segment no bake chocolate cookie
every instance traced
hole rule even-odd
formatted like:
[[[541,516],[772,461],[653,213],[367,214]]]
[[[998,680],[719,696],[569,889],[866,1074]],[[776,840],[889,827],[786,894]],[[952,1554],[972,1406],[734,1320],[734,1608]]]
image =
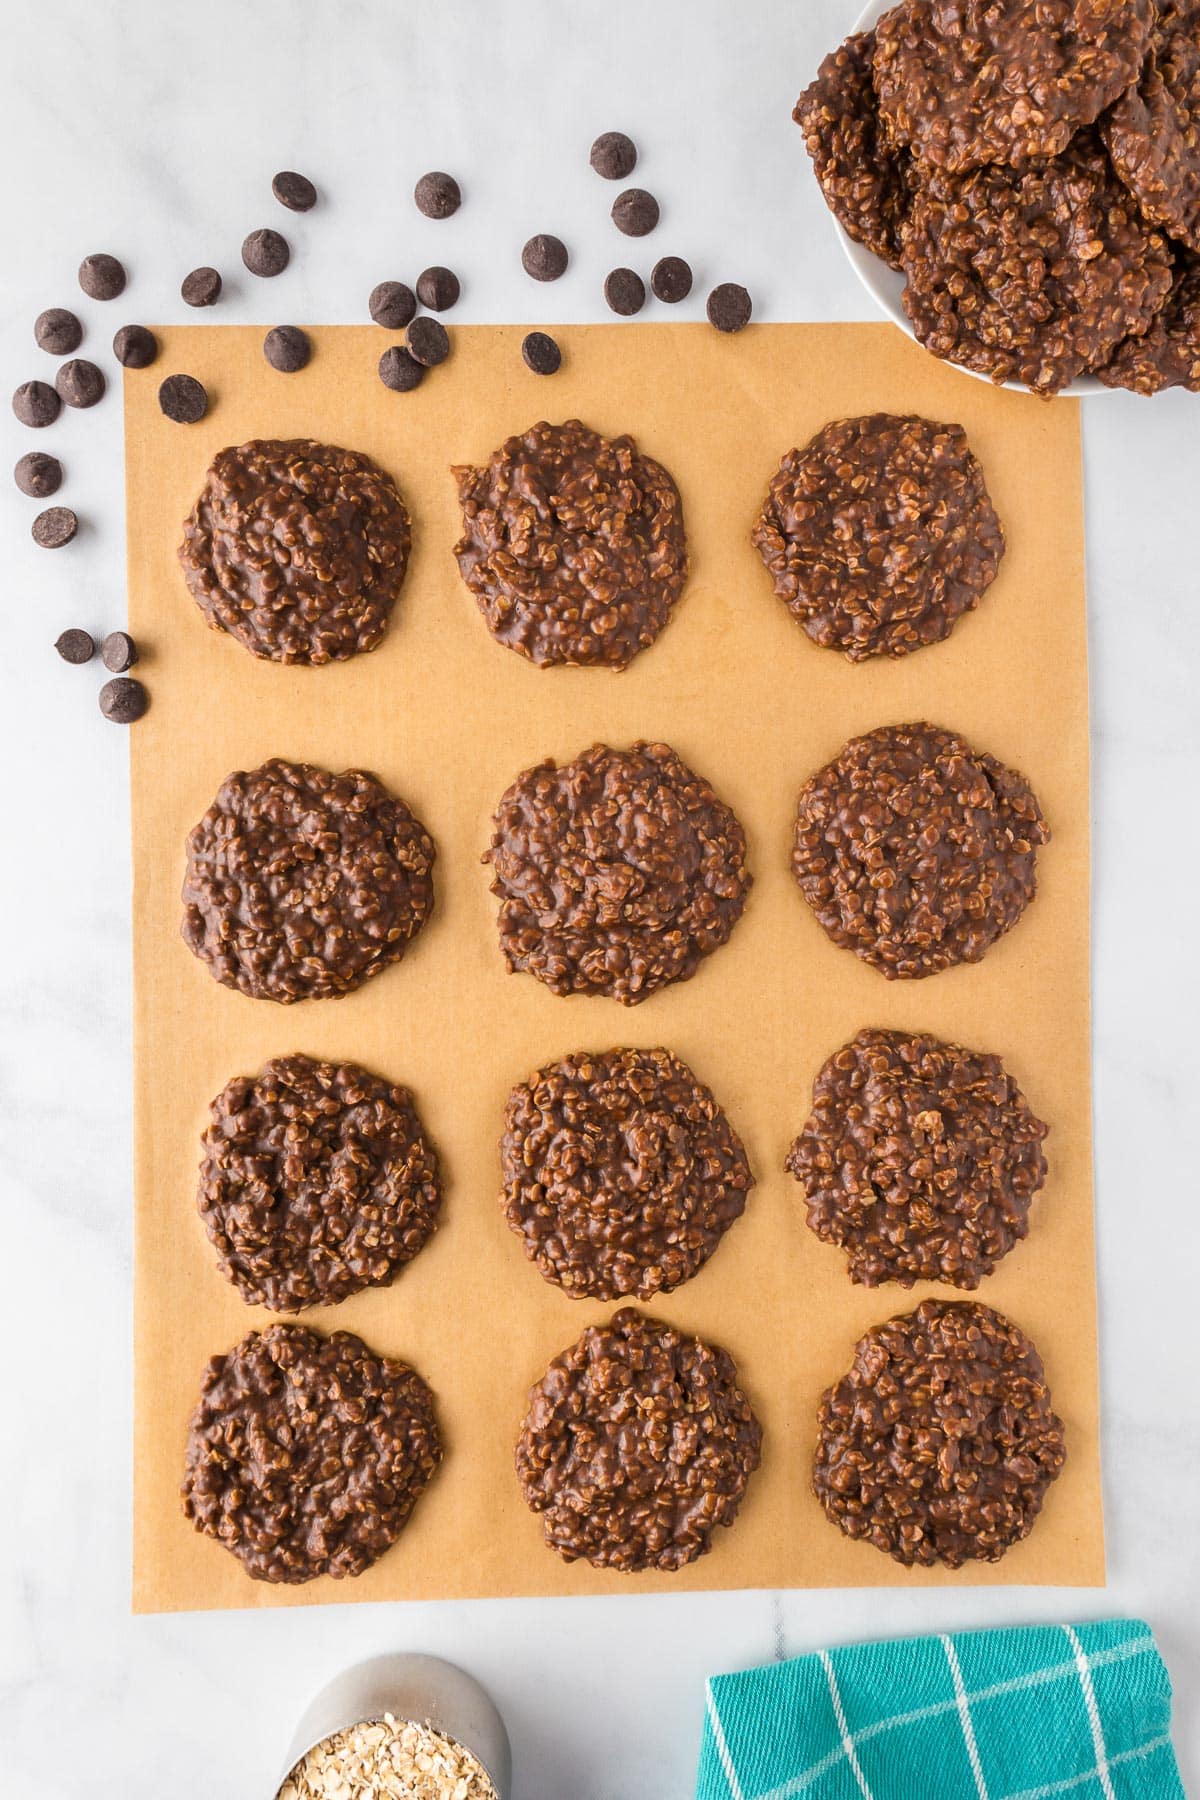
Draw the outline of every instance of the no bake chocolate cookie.
[[[974,607],[995,578],[1006,545],[980,466],[960,426],[882,413],[836,421],[823,428],[803,449],[789,450],[772,480],[752,537],[778,594],[815,644],[841,650],[852,662],[879,655],[900,656],[947,637],[960,615]]]
[[[808,1224],[818,1237],[847,1251],[851,1280],[870,1287],[889,1280],[910,1288],[919,1278],[973,1290],[1028,1230],[1028,1211],[1047,1174],[1042,1144],[1048,1132],[998,1058],[926,1035],[868,1028],[826,1060],[814,1083],[812,1114],[791,1148],[786,1167],[805,1189]]]
[[[344,995],[402,956],[433,908],[434,842],[406,805],[369,773],[356,769],[337,774],[315,766],[273,759],[251,772],[232,772],[187,840],[182,937],[216,980],[251,996],[285,1002]]]
[[[683,588],[688,563],[680,495],[669,473],[625,436],[609,441],[575,419],[557,426],[542,422],[507,440],[483,466],[454,469],[463,516],[463,535],[454,550],[461,573],[495,639],[539,665],[597,665],[622,670],[661,633]]]
[[[1014,925],[1036,892],[1036,850],[1050,835],[1037,800],[1023,776],[969,745],[959,735],[925,722],[881,728],[851,740],[800,792],[791,864],[802,893],[831,939],[879,969],[888,978],[922,978],[958,963],[978,961],[993,942]]]
[[[828,1517],[851,1538],[866,1540],[903,1564],[960,1567],[967,1559],[994,1562],[1031,1531],[1047,1491],[1066,1461],[1063,1424],[1052,1410],[1043,1365],[1032,1343],[1016,1325],[980,1303],[924,1301],[915,1311],[875,1327],[858,1342],[851,1370],[821,1397],[812,1486]]]
[[[1100,126],[1117,174],[1134,195],[1143,217],[1195,251],[1200,251],[1200,0],[1161,0],[1150,50],[1139,80],[1123,93]]]
[[[1177,254],[1177,265],[1171,293],[1145,333],[1121,343],[1110,363],[1097,372],[1103,384],[1150,396],[1171,387],[1182,387],[1192,392],[1200,392],[1200,259],[1181,248]]]
[[[295,1312],[315,1304],[333,1305],[366,1287],[387,1284],[423,1247],[436,1226],[441,1199],[437,1162],[408,1092],[353,1064],[325,1062],[297,1054],[271,1059],[256,1076],[234,1078],[213,1101],[203,1139],[197,1204],[222,1272],[249,1304],[262,1304],[277,1312]]]
[[[903,0],[878,22],[874,69],[880,112],[895,141],[910,147],[923,162],[955,173],[991,163],[1023,164],[1061,154],[1081,127],[1092,124],[1139,76],[1154,16],[1153,0]]]
[[[740,1385],[730,1354],[626,1306],[605,1325],[593,1327],[552,1362],[534,1389],[516,1449],[517,1476],[527,1505],[541,1515],[546,1543],[568,1562],[584,1557],[592,1566],[625,1572],[680,1569],[710,1549],[716,1528],[732,1524],[761,1454],[761,1428]]]
[[[1171,284],[1172,264],[1165,238],[1143,221],[1131,196],[1115,176],[1098,140],[1088,131],[1055,160],[1018,171],[996,164],[959,175],[931,168],[914,181],[909,208],[901,228],[901,259],[906,281],[902,300],[918,340],[935,354],[1000,382],[1016,379],[1040,394],[1054,394],[1083,372],[1105,366],[1123,339],[1147,331]]]
[[[382,637],[405,575],[411,543],[409,515],[392,479],[362,453],[301,439],[255,441],[222,450],[212,462],[200,495],[185,524],[179,558],[188,587],[211,627],[228,632],[256,656],[278,662],[319,665],[374,649]]]
[[[873,78],[874,30],[853,35],[822,61],[816,77],[796,103],[792,117],[802,129],[815,174],[829,208],[851,238],[899,269],[898,227],[906,205],[905,167],[909,159],[881,127]]]
[[[701,1268],[744,1208],[753,1180],[743,1146],[713,1095],[682,1061],[665,1050],[617,1049],[598,1056],[580,1052],[545,1068],[514,1088],[507,1103],[501,1147],[504,1214],[542,1275],[574,1298],[609,1300],[630,1296],[643,1300],[681,1285]]]
[[[527,970],[557,994],[597,993],[634,1005],[669,983],[690,978],[704,958],[726,941],[741,914],[752,881],[745,864],[745,835],[740,823],[709,785],[664,744],[639,742],[622,751],[598,743],[562,767],[549,760],[523,772],[502,797],[493,821],[493,841],[483,860],[492,866],[492,892],[500,898],[499,943],[510,971]]]
[[[404,1363],[377,1355],[358,1337],[342,1331],[325,1338],[295,1323],[278,1323],[248,1334],[231,1352],[210,1359],[188,1433],[182,1500],[184,1513],[200,1533],[215,1539],[238,1558],[252,1579],[297,1585],[321,1575],[339,1578],[361,1574],[397,1540],[442,1457],[431,1392],[420,1376]]]

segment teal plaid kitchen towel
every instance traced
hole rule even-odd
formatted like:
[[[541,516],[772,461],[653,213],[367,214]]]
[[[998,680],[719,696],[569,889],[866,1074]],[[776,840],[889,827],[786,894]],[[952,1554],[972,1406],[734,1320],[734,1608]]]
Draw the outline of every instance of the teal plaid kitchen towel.
[[[1171,1696],[1170,1678],[1146,1623],[1120,1620],[1073,1626],[1019,1628],[925,1637],[837,1649],[709,1681],[696,1800],[1034,1800],[1185,1800],[1169,1733]]]

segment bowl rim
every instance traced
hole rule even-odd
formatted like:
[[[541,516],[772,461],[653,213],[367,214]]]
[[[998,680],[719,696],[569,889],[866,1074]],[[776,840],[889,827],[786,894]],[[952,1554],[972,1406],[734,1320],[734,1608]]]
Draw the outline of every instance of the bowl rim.
[[[829,216],[845,254],[859,281],[878,306],[915,344],[918,340],[901,302],[903,277],[874,253],[852,239],[831,210]],[[1094,374],[1081,374],[1052,396],[1038,396],[1022,382],[1011,380],[998,383],[983,373],[946,358],[935,358],[944,366],[988,385],[1040,399],[1081,398],[1098,394],[1110,395],[1120,391],[1107,386]],[[868,0],[851,29],[850,36],[870,30],[884,14],[894,7],[896,0]]]

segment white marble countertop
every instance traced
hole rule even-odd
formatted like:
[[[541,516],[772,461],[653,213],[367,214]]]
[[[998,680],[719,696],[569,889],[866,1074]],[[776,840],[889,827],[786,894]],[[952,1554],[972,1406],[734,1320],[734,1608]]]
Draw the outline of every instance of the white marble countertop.
[[[103,629],[123,621],[122,472],[117,398],[36,438],[2,411],[3,677],[0,706],[8,794],[0,994],[7,1421],[0,1495],[0,1790],[44,1800],[265,1797],[280,1752],[308,1692],[349,1661],[384,1648],[420,1647],[461,1659],[491,1686],[514,1737],[520,1800],[683,1800],[691,1793],[706,1674],[855,1637],[1132,1612],[1152,1621],[1177,1682],[1177,1739],[1185,1776],[1200,1792],[1200,1460],[1195,1353],[1196,1167],[1185,1119],[1198,1116],[1196,793],[1200,790],[1200,579],[1194,547],[1200,483],[1200,399],[1176,394],[1150,403],[1108,395],[1085,403],[1094,754],[1096,1127],[1109,1591],[994,1590],[832,1592],[362,1607],[134,1619],[129,1615],[130,1269],[129,942],[126,741],[95,710],[93,672],[63,668],[49,646],[68,623]],[[855,0],[451,0],[421,8],[380,0],[216,0],[193,8],[143,0],[5,0],[0,95],[3,182],[0,335],[5,388],[50,368],[29,330],[42,306],[80,304],[92,353],[121,322],[182,319],[178,280],[208,261],[232,277],[215,321],[359,321],[372,283],[444,259],[463,275],[462,320],[602,318],[602,274],[631,248],[613,232],[585,152],[597,130],[627,128],[643,150],[637,175],[664,203],[653,253],[682,252],[698,272],[689,317],[717,279],[744,280],[765,320],[870,316],[830,230],[788,112],[820,57],[851,25]],[[38,552],[7,467],[34,442],[61,454],[84,530],[67,553]],[[240,237],[264,222],[283,227],[297,250],[292,269],[268,289],[240,271]],[[105,308],[81,301],[73,276],[81,254],[111,248],[132,271],[127,297]],[[455,221],[432,226],[410,206],[412,180],[428,166],[459,172],[469,198]],[[559,231],[575,254],[568,278],[542,289],[520,275],[518,247],[535,230]],[[269,197],[277,167],[310,171],[323,191],[319,212],[285,216]]]

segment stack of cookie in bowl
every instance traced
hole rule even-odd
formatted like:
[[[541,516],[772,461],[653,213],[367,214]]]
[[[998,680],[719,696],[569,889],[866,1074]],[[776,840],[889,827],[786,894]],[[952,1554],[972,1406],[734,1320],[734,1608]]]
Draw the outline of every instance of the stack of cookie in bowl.
[[[904,276],[902,306],[917,340],[935,354],[987,378],[1052,396],[1085,378],[1148,395],[1176,385],[1200,392],[1200,0],[945,0],[902,0],[827,56],[794,109],[826,201],[845,233]]]

